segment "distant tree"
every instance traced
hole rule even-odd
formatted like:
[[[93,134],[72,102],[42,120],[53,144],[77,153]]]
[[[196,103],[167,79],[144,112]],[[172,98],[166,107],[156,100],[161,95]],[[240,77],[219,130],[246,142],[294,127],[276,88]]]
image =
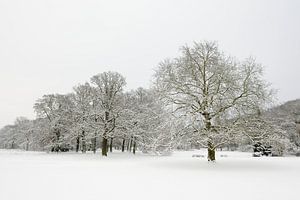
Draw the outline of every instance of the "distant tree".
[[[34,130],[33,121],[30,120],[24,117],[18,117],[15,121],[15,130],[18,135],[18,137],[17,135],[19,145],[24,146],[25,146],[25,150],[28,151],[32,142],[33,138]]]
[[[294,101],[290,101],[278,106],[276,106],[264,112],[265,117],[269,119],[269,121],[271,121],[274,126],[278,126],[281,130],[283,130],[281,134],[280,133],[281,138],[287,139],[291,144],[287,145],[289,146],[293,146],[294,151],[297,151],[300,146],[300,128],[299,124],[300,120],[300,100],[292,100]],[[284,143],[287,144],[287,142]]]
[[[8,125],[4,127],[4,128],[0,130],[0,148],[16,149],[19,148],[25,149],[26,151],[31,150],[41,150],[40,139],[41,137],[40,132],[38,128],[38,121],[40,120],[30,120],[24,117],[17,117],[13,125]]]
[[[17,136],[16,126],[14,125],[7,125],[1,129],[0,132],[0,143],[2,147],[2,148],[9,149],[13,149],[17,148],[17,140],[18,134]]]
[[[44,132],[45,134],[42,139],[42,143],[46,144],[46,148],[50,148],[51,151],[64,151],[68,149],[69,144],[70,128],[72,127],[72,123],[71,119],[72,111],[74,106],[71,100],[70,95],[56,95],[50,94],[52,95],[45,95],[35,103],[34,108],[38,118],[47,119],[43,121],[47,124],[44,126],[45,130]]]

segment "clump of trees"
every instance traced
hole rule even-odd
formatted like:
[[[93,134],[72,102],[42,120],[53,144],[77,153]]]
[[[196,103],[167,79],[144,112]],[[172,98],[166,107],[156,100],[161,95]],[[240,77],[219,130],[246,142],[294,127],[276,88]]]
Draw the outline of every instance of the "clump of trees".
[[[166,111],[157,97],[156,91],[149,89],[140,88],[125,93],[123,89],[126,83],[124,77],[120,74],[116,72],[105,72],[92,77],[90,83],[81,84],[75,87],[72,93],[63,95],[61,94],[55,94],[45,95],[36,101],[34,107],[37,117],[35,120],[30,120],[23,117],[17,118],[14,125],[5,126],[1,131],[1,138],[0,143],[3,148],[22,148],[28,150],[43,150],[55,152],[73,151],[85,153],[92,150],[95,153],[98,148],[101,148],[102,155],[105,156],[114,149],[126,150],[135,154],[138,147],[142,152],[161,153],[172,150],[171,128],[171,114]]]
[[[299,146],[299,138],[289,137],[282,125],[287,123],[280,116],[276,122],[265,109],[272,99],[273,94],[268,85],[263,78],[263,67],[252,58],[240,61],[221,52],[216,42],[203,41],[192,46],[185,46],[181,48],[181,55],[173,59],[168,59],[160,63],[155,75],[154,84],[151,89],[140,88],[124,92],[125,78],[117,72],[104,72],[93,76],[89,82],[77,85],[70,94],[53,94],[45,95],[36,101],[34,108],[38,118],[31,120],[21,117],[16,120],[14,125],[5,126],[0,132],[0,144],[2,148],[23,148],[27,150],[67,151],[73,150],[84,153],[91,151],[95,152],[100,147],[103,156],[107,156],[114,148],[135,153],[137,149],[146,153],[159,153],[170,152],[176,148],[183,148],[204,147],[208,149],[208,161],[215,161],[215,150],[233,144],[243,145],[266,141],[278,146]],[[293,141],[287,144],[286,140]]]

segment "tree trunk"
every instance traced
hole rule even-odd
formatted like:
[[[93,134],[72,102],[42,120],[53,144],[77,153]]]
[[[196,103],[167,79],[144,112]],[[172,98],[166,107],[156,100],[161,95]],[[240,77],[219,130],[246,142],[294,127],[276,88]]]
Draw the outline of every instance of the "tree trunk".
[[[105,119],[104,132],[102,142],[102,156],[107,156],[108,146],[108,139],[106,138],[109,130],[108,129],[107,125],[109,118],[109,112],[107,111],[105,111]]]
[[[60,139],[60,130],[58,129],[55,130],[56,138],[57,143]]]
[[[29,139],[27,137],[26,142],[26,151],[30,150],[29,149]]]
[[[85,131],[82,131],[82,150],[81,148],[82,152],[82,153],[86,153],[87,148],[86,145]]]
[[[136,138],[134,138],[133,147],[133,154],[137,153],[136,152]]]
[[[129,149],[130,153],[132,149],[132,144],[133,142],[131,138],[130,141]]]
[[[76,141],[76,152],[80,151],[79,150],[80,138],[81,137],[77,136]]]
[[[102,142],[102,148],[101,146],[102,150],[102,156],[107,156],[107,142],[108,144],[107,138],[103,137]]]
[[[110,152],[112,152],[113,146],[113,138],[111,138],[110,141],[110,146],[109,149],[110,147]]]
[[[92,148],[94,155],[96,152],[97,141],[96,138],[96,132],[93,139],[92,137]]]
[[[124,152],[125,148],[125,139],[123,139],[122,144],[122,152]]]
[[[127,140],[127,151],[129,151],[130,140],[131,139]]]
[[[215,147],[214,147],[212,142],[210,141],[208,141],[208,161],[215,161]],[[211,127],[212,127],[210,114],[207,112],[206,111],[203,115],[205,119],[205,125],[206,131],[209,131],[207,132],[211,131]]]
[[[215,161],[215,149],[210,141],[209,143],[208,141],[208,161]]]

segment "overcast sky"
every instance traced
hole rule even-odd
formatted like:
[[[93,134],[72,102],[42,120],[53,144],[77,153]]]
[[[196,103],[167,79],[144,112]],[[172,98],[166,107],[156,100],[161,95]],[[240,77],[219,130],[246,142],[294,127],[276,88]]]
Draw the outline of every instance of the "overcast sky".
[[[279,102],[300,98],[300,1],[284,0],[280,1],[246,0],[207,1],[195,0],[132,0],[50,0],[0,0],[0,127],[13,122],[17,116],[25,116],[31,118],[35,116],[32,107],[36,99],[45,94],[54,93],[66,93],[71,92],[74,85],[88,81],[91,76],[107,70],[118,71],[127,78],[127,89],[133,89],[141,86],[149,88],[153,71],[159,62],[166,58],[172,58],[179,55],[179,47],[185,44],[190,44],[194,41],[209,40],[216,40],[224,52],[241,59],[251,56],[255,56],[259,62],[266,66],[266,78],[278,91]]]

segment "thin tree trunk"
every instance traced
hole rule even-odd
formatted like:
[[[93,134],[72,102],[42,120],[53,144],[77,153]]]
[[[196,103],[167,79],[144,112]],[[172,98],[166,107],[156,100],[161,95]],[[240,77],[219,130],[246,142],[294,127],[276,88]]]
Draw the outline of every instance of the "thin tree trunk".
[[[123,139],[122,144],[122,152],[124,152],[125,148],[125,139]]]
[[[110,147],[109,143],[109,139],[107,139],[107,147],[106,152],[109,152],[109,147]]]
[[[77,136],[76,141],[76,152],[80,151],[79,150],[80,138],[81,137]]]
[[[129,149],[130,153],[132,149],[132,144],[133,142],[131,137],[130,142]]]
[[[29,139],[27,137],[26,142],[26,151],[30,150],[29,149]]]
[[[127,142],[127,151],[129,151],[130,141],[130,139],[128,139]]]
[[[97,133],[95,130],[94,134],[94,138],[92,138],[92,148],[94,155],[96,153],[97,147]],[[95,121],[97,124],[97,118],[95,115]]]
[[[133,154],[137,153],[136,152],[136,138],[134,138],[133,147]]]
[[[112,150],[113,148],[113,138],[111,138],[110,141],[110,145],[109,149],[110,147],[110,152],[114,151]]]
[[[102,148],[101,146],[102,150],[102,156],[107,156],[107,144],[108,142],[106,138],[104,136],[102,139]]]
[[[108,146],[108,139],[106,138],[109,130],[108,129],[107,125],[109,118],[109,113],[107,110],[105,113],[105,119],[104,132],[102,142],[102,156],[107,156]]]
[[[82,131],[82,150],[81,148],[82,152],[82,153],[86,153],[87,148],[86,145],[85,131]]]
[[[94,155],[96,152],[96,147],[97,143],[96,136],[96,132],[93,139],[92,137],[92,148]]]

